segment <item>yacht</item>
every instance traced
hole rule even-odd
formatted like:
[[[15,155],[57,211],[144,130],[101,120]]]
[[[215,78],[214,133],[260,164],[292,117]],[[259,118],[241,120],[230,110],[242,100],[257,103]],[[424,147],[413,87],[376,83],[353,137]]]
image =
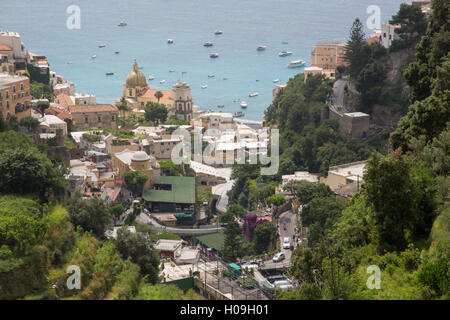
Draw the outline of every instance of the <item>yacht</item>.
[[[114,72],[107,72],[106,75],[114,75]]]
[[[266,49],[266,46],[262,45],[258,46],[257,49],[258,51],[262,51]]]
[[[172,39],[168,39],[167,42],[169,44],[171,44],[175,41]]]
[[[259,95],[259,93],[257,92],[252,92],[254,93],[250,93],[249,96],[250,97],[254,97]]]
[[[210,56],[210,58],[215,58],[219,57],[219,54],[217,53],[211,53]]]
[[[276,83],[280,81],[279,79],[275,79],[271,81],[274,83]]]
[[[160,83],[161,84],[165,83],[167,81],[165,80],[161,80]]]
[[[209,74],[208,77],[211,78],[215,77],[215,75],[213,74]]]
[[[118,26],[123,27],[123,26],[127,26],[127,22],[121,21],[118,25]]]
[[[150,75],[148,78],[150,80],[154,80],[155,78],[155,77]]]
[[[295,60],[291,61],[288,65],[288,67],[292,68],[299,67],[300,67],[306,64],[307,63],[303,60]]]
[[[102,48],[106,46],[105,44],[101,44],[100,43],[99,48]]]
[[[206,89],[207,87],[207,85],[205,84],[201,86],[202,89]]]
[[[209,47],[213,46],[213,42],[209,41],[205,42],[203,46],[208,47]]]
[[[243,100],[240,104],[240,105],[242,108],[246,108],[247,107],[247,103],[244,101]]]
[[[236,112],[232,115],[235,117],[241,117],[245,115],[242,111],[237,111],[239,112]]]
[[[221,30],[217,30],[213,33],[216,35],[220,35],[223,34],[223,31]]]
[[[287,51],[282,51],[277,54],[281,57],[283,57],[288,56],[293,54],[293,52]]]

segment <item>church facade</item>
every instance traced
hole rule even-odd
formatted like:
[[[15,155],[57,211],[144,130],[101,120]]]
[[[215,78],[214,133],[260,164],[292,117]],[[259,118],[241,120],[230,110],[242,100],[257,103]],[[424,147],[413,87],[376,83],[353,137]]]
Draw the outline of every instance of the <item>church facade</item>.
[[[180,120],[190,121],[193,117],[193,104],[190,87],[187,83],[179,81],[172,88],[172,90],[163,90],[151,89],[144,74],[139,69],[138,64],[134,61],[133,69],[127,76],[123,89],[123,98],[115,100],[116,106],[120,106],[124,100],[129,110],[126,114],[142,114],[148,102],[154,102],[163,104],[167,107],[169,118],[174,117]],[[163,95],[158,97],[158,93],[159,92]]]

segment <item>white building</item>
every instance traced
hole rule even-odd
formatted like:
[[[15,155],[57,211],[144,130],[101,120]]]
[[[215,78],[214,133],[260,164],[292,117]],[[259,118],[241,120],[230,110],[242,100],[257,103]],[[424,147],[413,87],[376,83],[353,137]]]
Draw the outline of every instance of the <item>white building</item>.
[[[53,115],[45,115],[40,120],[39,119],[42,132],[47,133],[56,133],[56,129],[62,129],[63,131],[64,136],[67,135],[67,123],[64,121]]]
[[[283,175],[282,177],[283,185],[291,181],[306,181],[314,183],[318,183],[319,181],[319,175],[317,174],[310,173],[306,171],[297,171],[293,174],[289,175]]]
[[[0,28],[0,45],[8,46],[9,47],[13,49],[13,59],[17,62],[25,62],[27,57],[27,52],[21,39],[20,35],[16,32],[2,31]]]
[[[382,36],[381,43],[385,48],[389,48],[391,45],[393,40],[397,40],[401,38],[399,36],[396,32],[395,34],[395,29],[399,29],[400,25],[392,25],[388,23],[383,23],[382,25],[381,34]]]

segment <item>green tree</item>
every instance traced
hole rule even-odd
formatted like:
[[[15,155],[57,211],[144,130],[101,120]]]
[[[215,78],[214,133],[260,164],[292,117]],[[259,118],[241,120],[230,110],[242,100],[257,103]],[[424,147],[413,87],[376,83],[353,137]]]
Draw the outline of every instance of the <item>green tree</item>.
[[[285,203],[286,200],[284,195],[271,195],[267,200],[268,202],[276,207],[277,207]]]
[[[39,101],[36,106],[39,111],[40,111],[42,116],[46,115],[45,114],[45,110],[49,108],[49,106],[50,106],[48,101]]]
[[[155,94],[154,96],[157,98],[158,103],[159,103],[161,98],[163,97],[163,93],[162,92],[158,90]]]
[[[3,114],[4,113],[0,112],[0,133],[6,131],[8,128],[8,126],[3,116]]]
[[[40,121],[32,117],[25,117],[20,120],[20,126],[27,128],[30,132],[32,132],[36,130],[39,127]]]
[[[105,232],[112,224],[112,218],[110,213],[104,203],[100,198],[95,197],[88,199],[81,198],[81,195],[77,194],[68,200],[66,205],[71,222],[76,226],[81,226],[83,230],[92,232],[95,235],[99,237],[103,237]]]
[[[350,64],[348,67],[349,74],[351,78],[356,79],[359,75],[362,70],[367,63],[369,58],[368,54],[368,47],[365,41],[364,27],[359,18],[357,18],[353,23],[350,33],[350,38],[346,45],[346,51],[345,58]]]
[[[420,38],[425,32],[427,26],[424,14],[423,14],[420,6],[402,3],[399,10],[397,14],[393,16],[389,23],[395,25],[401,25],[395,31],[400,37],[408,46],[417,42]]]
[[[256,254],[261,254],[261,253],[270,251],[274,247],[277,240],[277,231],[275,225],[272,223],[263,223],[259,225],[254,229],[253,237],[254,249]]]
[[[239,226],[237,222],[229,222],[224,232],[225,238],[224,244],[223,255],[224,259],[231,262],[235,261],[239,258],[242,257],[244,240],[242,233]]]
[[[127,171],[123,176],[126,185],[132,193],[136,195],[140,195],[142,193],[143,189],[144,186],[148,179],[148,177],[144,174],[143,174],[138,171]]]
[[[360,94],[360,105],[359,110],[365,112],[371,113],[373,105],[378,103],[382,101],[382,95],[383,91],[384,83],[387,77],[386,72],[384,68],[381,64],[375,62],[373,63],[368,63],[361,71],[358,77],[355,84],[356,88]]]
[[[129,258],[140,267],[142,275],[147,276],[148,281],[153,284],[159,283],[159,260],[158,253],[153,248],[150,241],[145,237],[138,233],[132,233],[125,228],[120,228],[117,233],[116,246],[123,259],[127,259]]]
[[[309,203],[313,198],[330,196],[332,193],[330,188],[326,185],[322,183],[318,184],[303,180],[298,182],[297,183],[296,194],[298,199],[301,204],[305,205]]]
[[[152,102],[148,102],[146,105],[145,112],[145,119],[148,120],[158,123],[166,121],[168,116],[168,111],[165,105],[157,103]]]
[[[108,210],[112,216],[113,217],[116,219],[119,219],[120,217],[124,212],[124,208],[122,204],[116,204],[116,205],[108,207]]]

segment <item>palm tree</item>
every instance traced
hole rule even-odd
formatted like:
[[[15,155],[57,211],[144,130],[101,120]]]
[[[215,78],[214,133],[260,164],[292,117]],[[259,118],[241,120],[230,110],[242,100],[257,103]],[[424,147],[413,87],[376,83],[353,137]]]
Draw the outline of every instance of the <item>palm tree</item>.
[[[118,106],[118,110],[120,110],[123,117],[125,111],[129,111],[129,109],[127,105],[124,97],[123,96],[120,100],[120,104]]]
[[[157,98],[159,104],[161,98],[163,97],[163,93],[161,91],[157,91],[154,96]]]

